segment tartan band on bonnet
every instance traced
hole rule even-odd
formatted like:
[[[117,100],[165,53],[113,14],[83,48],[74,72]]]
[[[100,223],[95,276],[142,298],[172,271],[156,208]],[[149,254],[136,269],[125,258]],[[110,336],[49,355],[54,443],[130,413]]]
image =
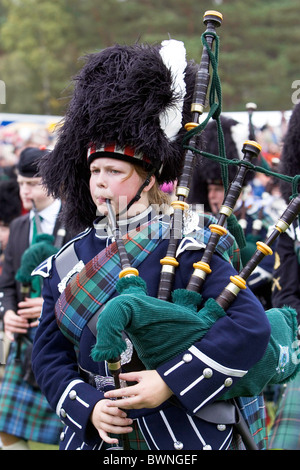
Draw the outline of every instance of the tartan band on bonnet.
[[[131,163],[137,163],[151,165],[151,160],[131,146],[126,146],[122,148],[115,143],[107,144],[98,147],[93,143],[88,147],[87,158],[89,166],[93,160],[97,158],[105,156],[111,158],[116,158],[127,161]]]

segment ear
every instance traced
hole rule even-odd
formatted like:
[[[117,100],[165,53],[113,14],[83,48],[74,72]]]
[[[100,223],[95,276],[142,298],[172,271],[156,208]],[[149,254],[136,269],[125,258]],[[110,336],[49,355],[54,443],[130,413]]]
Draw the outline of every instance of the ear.
[[[148,185],[143,188],[143,191],[147,192],[152,188],[156,181],[156,177],[153,175],[151,175],[149,179],[149,181]]]

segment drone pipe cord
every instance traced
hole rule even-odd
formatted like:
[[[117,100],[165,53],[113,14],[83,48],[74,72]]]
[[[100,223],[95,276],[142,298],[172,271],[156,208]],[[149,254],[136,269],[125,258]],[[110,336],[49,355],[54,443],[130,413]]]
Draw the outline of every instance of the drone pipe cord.
[[[190,278],[189,282],[186,289],[195,292],[200,292],[207,275],[211,273],[210,263],[214,252],[221,236],[226,234],[227,230],[224,226],[227,219],[232,213],[243,187],[243,182],[248,168],[246,163],[251,161],[260,154],[261,146],[254,141],[245,141],[243,148],[244,158],[239,168],[235,177],[229,186],[222,205],[220,209],[217,224],[211,224],[210,227],[211,234],[203,255],[201,260],[193,265],[194,271]]]
[[[173,212],[172,224],[170,232],[170,238],[166,256],[160,261],[162,265],[161,274],[158,292],[158,298],[166,301],[170,300],[172,286],[176,268],[179,264],[175,257],[178,243],[181,238],[182,228],[183,212],[189,207],[185,200],[189,193],[190,183],[194,166],[195,156],[194,152],[189,149],[186,151],[183,169],[176,192],[177,200],[172,202]],[[209,69],[210,65],[209,55],[206,47],[204,47],[198,72],[196,77],[193,100],[191,107],[193,121],[184,125],[188,132],[199,125],[199,116],[203,113],[206,102],[206,98],[210,79]],[[204,13],[203,21],[206,26],[207,44],[211,49],[215,36],[215,29],[221,25],[222,20],[222,16],[219,12],[213,11],[208,11]],[[192,136],[190,140],[190,146],[196,146],[196,137]]]
[[[240,290],[246,288],[246,281],[264,257],[273,253],[271,247],[279,235],[287,230],[300,212],[300,197],[299,195],[293,198],[275,225],[274,229],[264,242],[259,241],[256,243],[257,249],[251,258],[239,274],[240,275],[230,276],[230,282],[221,293],[216,300],[218,304],[226,310],[235,299]]]

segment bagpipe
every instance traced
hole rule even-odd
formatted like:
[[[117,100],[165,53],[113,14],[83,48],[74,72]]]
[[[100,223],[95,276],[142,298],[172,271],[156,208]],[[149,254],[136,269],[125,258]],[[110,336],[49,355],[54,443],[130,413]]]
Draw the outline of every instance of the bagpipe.
[[[280,234],[285,231],[296,218],[300,211],[300,196],[295,197],[279,219],[271,235],[263,242],[257,242],[257,249],[253,256],[239,274],[231,277],[229,282],[217,299],[208,299],[202,309],[198,310],[202,300],[201,288],[206,278],[211,273],[210,262],[220,237],[226,233],[225,223],[232,215],[235,204],[241,192],[243,180],[248,169],[260,170],[250,162],[260,154],[260,145],[254,141],[246,141],[243,148],[244,158],[238,164],[237,174],[227,189],[217,223],[210,226],[211,236],[200,261],[194,264],[194,271],[185,289],[171,291],[175,271],[178,264],[175,255],[178,242],[181,238],[181,224],[183,212],[188,206],[185,200],[188,194],[189,182],[197,151],[193,146],[194,135],[204,128],[197,123],[202,112],[208,86],[207,78],[213,41],[216,37],[215,28],[220,25],[222,16],[217,12],[208,11],[203,17],[208,29],[203,36],[205,45],[196,82],[193,108],[195,118],[193,123],[187,123],[186,128],[191,138],[187,145],[188,136],[185,141],[186,151],[184,169],[176,191],[178,199],[172,203],[174,213],[168,250],[165,258],[161,260],[162,266],[160,284],[157,298],[148,297],[145,283],[136,272],[128,271],[128,260],[123,257],[124,249],[120,251],[122,270],[116,286],[119,295],[107,302],[99,317],[97,327],[97,341],[91,354],[95,361],[108,360],[119,357],[127,346],[121,334],[125,330],[133,344],[139,357],[147,369],[153,369],[186,349],[201,339],[218,318],[222,317],[241,289],[245,289],[247,279],[262,259],[272,252],[271,245]],[[222,400],[242,396],[254,396],[262,392],[266,385],[282,383],[292,379],[299,370],[297,334],[297,324],[295,310],[288,308],[270,309],[266,313],[271,325],[271,337],[266,351],[262,359],[230,390],[222,395]],[[226,165],[226,159],[220,158],[221,163]],[[123,243],[120,236],[118,244]],[[214,106],[212,113],[217,112]],[[165,330],[166,336],[161,338]]]
[[[120,356],[128,348],[122,332],[126,332],[145,368],[153,369],[184,351],[204,336],[218,319],[226,315],[226,310],[234,300],[241,289],[246,288],[246,282],[251,272],[260,261],[261,257],[269,254],[273,240],[290,225],[300,212],[299,197],[295,197],[276,225],[273,237],[257,244],[257,252],[239,275],[234,276],[217,299],[210,298],[203,304],[201,289],[211,270],[210,263],[220,239],[229,229],[238,242],[243,240],[243,233],[233,214],[234,207],[240,195],[246,173],[249,169],[260,171],[252,162],[260,153],[260,145],[252,140],[245,141],[243,148],[244,157],[240,162],[229,161],[239,167],[236,174],[229,186],[227,172],[229,162],[226,157],[220,121],[221,105],[221,88],[217,72],[218,42],[216,30],[222,23],[222,16],[219,12],[207,11],[204,15],[206,30],[202,35],[203,51],[196,78],[193,101],[191,108],[193,119],[185,125],[186,133],[182,144],[185,151],[183,170],[176,189],[177,200],[172,202],[173,214],[171,220],[169,241],[166,255],[161,261],[161,273],[157,297],[148,296],[146,283],[139,275],[138,270],[130,265],[123,239],[118,228],[116,216],[107,200],[108,214],[119,255],[118,273],[119,277],[114,288],[119,295],[107,301],[103,307],[96,297],[93,303],[91,293],[88,289],[88,283],[91,279],[89,269],[94,268],[93,289],[97,290],[97,272],[98,260],[97,256],[69,282],[57,302],[55,308],[57,319],[70,307],[72,328],[78,319],[80,334],[88,317],[100,312],[97,322],[96,342],[91,354],[94,361],[106,361],[118,387],[118,374],[121,369]],[[193,265],[194,270],[185,289],[172,289],[178,263],[176,256],[178,245],[182,238],[184,213],[189,207],[187,200],[193,169],[197,160],[214,157],[220,162],[225,183],[225,197],[216,223],[210,226],[211,233],[201,260]],[[298,371],[298,361],[288,360],[299,351],[295,344],[297,337],[297,327],[295,313],[292,309],[272,309],[266,313],[271,323],[272,334],[265,356],[229,390],[224,391],[221,400],[243,396],[256,396],[268,383],[281,383],[291,379]],[[217,121],[221,155],[216,157],[197,149],[197,138],[211,117]],[[206,106],[209,86],[210,111],[204,121],[198,124]],[[84,293],[78,293],[78,285],[83,285],[88,294],[85,301],[81,300]],[[84,313],[80,319],[76,308],[79,302]],[[67,332],[66,336],[77,341],[77,334]],[[286,349],[280,349],[283,343]]]
[[[170,240],[166,255],[161,261],[162,267],[161,275],[158,293],[158,298],[164,300],[170,300],[171,289],[176,267],[179,265],[175,258],[176,251],[182,232],[182,227],[183,213],[188,207],[186,200],[188,196],[196,155],[192,148],[196,146],[196,133],[189,140],[190,148],[186,150],[183,169],[176,191],[177,200],[172,202],[173,214],[173,221],[170,234]],[[210,81],[210,60],[208,52],[208,48],[212,49],[216,34],[216,28],[221,26],[222,16],[219,12],[211,11],[207,11],[204,15],[203,21],[206,26],[205,36],[207,43],[207,47],[204,47],[199,68],[196,77],[193,99],[191,107],[192,117],[192,121],[185,124],[186,130],[191,132],[199,126],[199,117],[203,114],[207,100],[207,93]]]
[[[38,277],[32,277],[33,270],[41,263],[49,257],[58,252],[62,245],[65,234],[65,229],[63,228],[59,229],[56,238],[52,235],[43,233],[40,217],[36,208],[34,201],[32,201],[34,216],[33,223],[35,227],[32,243],[24,252],[21,258],[21,264],[16,274],[15,278],[20,284],[20,289],[22,297],[22,301],[29,297],[39,297],[41,294],[41,283]],[[21,344],[26,335],[16,334],[17,350],[15,359],[16,363],[21,361]]]
[[[29,296],[32,291],[32,280],[33,282],[32,274],[33,270],[41,263],[52,255],[57,253],[62,246],[66,232],[63,226],[60,227],[56,236],[49,234],[43,232],[41,225],[41,220],[37,210],[33,201],[34,220],[34,224],[36,228],[36,234],[29,247],[22,255],[20,267],[16,274],[16,280],[21,283],[21,291],[24,298]],[[37,288],[37,292],[35,292],[35,296],[40,295],[40,289]]]

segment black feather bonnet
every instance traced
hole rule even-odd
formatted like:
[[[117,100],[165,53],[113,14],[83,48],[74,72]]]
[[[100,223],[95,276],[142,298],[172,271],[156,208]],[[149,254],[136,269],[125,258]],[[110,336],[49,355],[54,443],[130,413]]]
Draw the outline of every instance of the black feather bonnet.
[[[300,174],[300,102],[294,108],[291,116],[289,122],[287,131],[285,136],[278,169],[280,173],[292,177]],[[290,197],[292,194],[292,187],[291,183],[280,180],[280,187],[282,195],[286,202],[290,202]]]
[[[113,143],[122,148],[130,145],[137,153],[145,156],[157,170],[157,178],[160,183],[172,181],[179,177],[182,169],[184,152],[182,140],[185,133],[184,124],[191,120],[191,105],[197,66],[193,63],[181,60],[183,44],[178,41],[170,40],[157,47],[143,44],[128,45],[116,45],[86,56],[86,63],[74,80],[75,85],[73,95],[58,135],[58,140],[52,152],[43,158],[40,168],[40,173],[50,194],[63,200],[65,207],[65,220],[70,228],[81,229],[91,225],[95,218],[96,210],[89,193],[89,166],[87,160],[87,154],[91,144],[98,149],[104,145]],[[164,47],[173,47],[173,60],[178,68],[174,71],[163,54]],[[178,79],[179,87],[174,84],[174,78]],[[181,51],[178,55],[178,44]]]
[[[208,198],[208,184],[212,184],[223,185],[221,166],[217,161],[204,157],[195,167],[193,174],[191,186],[188,201],[191,205],[193,203],[204,204],[205,210],[209,211]],[[227,158],[230,160],[238,160],[243,158],[242,150],[244,141],[248,139],[248,126],[241,123],[229,117],[221,116],[220,118],[222,127]],[[205,151],[214,155],[220,155],[219,148],[217,128],[216,122],[213,120],[208,123],[203,132],[203,146]],[[231,182],[237,171],[237,167],[233,165],[228,165],[228,182]],[[252,179],[251,171],[249,171],[244,182],[245,186],[248,182],[251,177]]]
[[[19,193],[19,186],[15,178],[11,179],[0,181],[0,225],[4,225],[9,226],[9,225],[13,219],[21,215],[22,209],[22,204]]]

